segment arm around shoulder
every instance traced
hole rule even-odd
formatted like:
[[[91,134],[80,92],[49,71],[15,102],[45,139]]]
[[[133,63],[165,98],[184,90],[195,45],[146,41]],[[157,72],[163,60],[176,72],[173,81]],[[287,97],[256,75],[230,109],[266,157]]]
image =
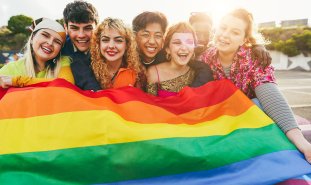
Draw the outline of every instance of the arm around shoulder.
[[[214,80],[212,71],[208,64],[204,63],[200,61],[196,61],[192,63],[191,66],[195,71],[195,77],[193,81],[190,86],[193,87],[198,87],[203,85],[206,84],[206,83]]]

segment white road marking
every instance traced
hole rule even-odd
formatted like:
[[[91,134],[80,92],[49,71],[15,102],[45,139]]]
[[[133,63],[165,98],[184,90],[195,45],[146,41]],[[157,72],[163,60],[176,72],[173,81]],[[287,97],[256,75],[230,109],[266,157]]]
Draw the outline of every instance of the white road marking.
[[[311,107],[311,104],[296,104],[294,105],[290,105],[291,108],[295,108],[306,107]]]
[[[283,87],[285,86],[282,87],[278,86],[280,90],[290,90],[305,89],[311,89],[311,86],[287,86]]]
[[[305,92],[292,90],[289,90],[289,92],[291,92],[300,94],[311,95],[311,92]]]
[[[299,125],[300,129],[303,131],[311,131],[311,125]]]

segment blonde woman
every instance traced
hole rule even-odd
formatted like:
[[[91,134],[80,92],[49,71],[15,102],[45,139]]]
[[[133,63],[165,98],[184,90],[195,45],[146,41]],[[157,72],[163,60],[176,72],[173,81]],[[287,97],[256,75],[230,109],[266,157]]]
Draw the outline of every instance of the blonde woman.
[[[92,36],[91,53],[91,66],[96,78],[100,85],[102,89],[117,88],[126,86],[130,86],[141,87],[145,82],[145,77],[144,68],[141,64],[139,59],[139,55],[137,51],[137,45],[132,30],[123,24],[122,20],[110,18],[106,18],[102,23],[98,25]]]
[[[31,29],[33,30],[28,41],[26,45],[25,57],[17,61],[9,63],[0,69],[0,85],[4,88],[11,86],[21,87],[35,83],[50,80],[56,78],[63,78],[67,80],[72,83],[74,82],[72,74],[70,68],[70,59],[67,57],[61,57],[60,51],[65,41],[66,34],[64,28],[57,22],[53,20],[46,18],[42,18],[33,22]]]

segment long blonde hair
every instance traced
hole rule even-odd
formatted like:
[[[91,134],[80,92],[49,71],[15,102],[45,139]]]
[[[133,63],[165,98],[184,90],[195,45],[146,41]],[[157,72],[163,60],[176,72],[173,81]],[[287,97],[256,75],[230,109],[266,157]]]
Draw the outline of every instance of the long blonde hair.
[[[34,58],[35,53],[32,50],[32,40],[35,35],[38,32],[35,32],[30,35],[30,36],[27,43],[26,42],[24,54],[25,58],[25,67],[27,76],[32,77],[36,77],[36,71],[35,73],[36,64]],[[46,68],[46,73],[45,78],[56,78],[58,75],[61,67],[60,60],[60,52],[57,58],[47,61],[45,66]]]
[[[135,71],[137,75],[136,77],[136,81],[142,83],[143,77],[145,74],[145,70],[140,61],[139,55],[137,49],[137,45],[132,30],[126,26],[124,24],[120,19],[106,18],[96,29],[93,33],[91,41],[91,66],[96,78],[100,85],[102,89],[110,88],[112,86],[111,81],[112,76],[110,75],[107,62],[103,55],[101,54],[100,49],[100,37],[102,32],[107,28],[113,29],[117,31],[125,38],[126,42],[126,50],[123,57],[123,65]]]

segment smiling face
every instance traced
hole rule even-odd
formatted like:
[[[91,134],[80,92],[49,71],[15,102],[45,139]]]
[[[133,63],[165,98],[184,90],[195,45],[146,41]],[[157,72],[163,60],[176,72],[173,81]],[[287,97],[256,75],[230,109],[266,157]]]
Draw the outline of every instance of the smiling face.
[[[33,34],[32,42],[32,46],[36,60],[38,63],[47,62],[47,61],[55,58],[59,53],[61,49],[63,44],[63,40],[61,36],[56,32],[52,30],[48,29],[40,29],[34,36]]]
[[[102,55],[103,55],[107,62],[116,62],[121,63],[122,61],[123,56],[126,50],[126,41],[124,37],[117,31],[113,29],[109,28],[105,28],[101,35],[100,44],[100,51]]]
[[[238,49],[238,48],[244,44],[246,39],[245,38],[246,33],[245,31],[247,26],[245,22],[241,19],[238,18],[231,15],[227,15],[222,19],[220,24],[215,34],[215,45],[219,52],[228,53],[235,53]]]
[[[171,55],[171,62],[174,62],[175,64],[180,66],[187,65],[193,55],[194,51],[195,42],[194,41],[195,39],[192,33],[174,33],[169,43],[169,47],[167,49],[166,47],[166,52]]]
[[[79,51],[84,52],[88,51],[90,47],[90,42],[93,30],[94,30],[95,26],[96,26],[94,20],[93,22],[85,23],[74,23],[69,21],[67,25],[65,25],[65,27],[66,31],[75,47],[79,50]]]
[[[141,53],[140,53],[144,58],[143,60],[148,62],[152,61],[162,48],[163,46],[163,37],[164,33],[163,32],[160,24],[158,23],[151,23],[146,25],[146,28],[138,31],[136,37],[137,44],[139,49]]]

